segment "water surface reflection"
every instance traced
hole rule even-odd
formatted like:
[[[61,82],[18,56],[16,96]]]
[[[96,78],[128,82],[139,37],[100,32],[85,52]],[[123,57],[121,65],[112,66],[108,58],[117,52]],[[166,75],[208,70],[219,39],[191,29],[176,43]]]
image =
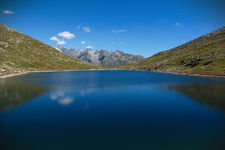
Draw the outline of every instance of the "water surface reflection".
[[[76,149],[81,150],[128,150],[153,149],[162,150],[169,149],[178,150],[183,149],[200,150],[225,149],[225,125],[224,100],[225,94],[224,89],[225,83],[225,79],[186,76],[147,72],[135,71],[73,71],[71,72],[33,73],[0,81],[0,96],[1,100],[0,107],[2,111],[0,113],[0,134],[1,148],[9,150],[22,150],[26,149],[33,150],[47,149],[62,150],[60,149],[72,150]]]
[[[225,112],[225,84],[199,84],[193,83],[195,84],[190,84],[172,85],[168,86],[170,90],[171,89],[177,91],[183,94],[200,103],[205,104],[211,107],[222,111]]]
[[[6,110],[17,106],[33,99],[33,98],[41,96],[41,95],[47,91],[47,87],[36,85],[30,83],[18,81],[4,80],[0,80],[0,111]]]

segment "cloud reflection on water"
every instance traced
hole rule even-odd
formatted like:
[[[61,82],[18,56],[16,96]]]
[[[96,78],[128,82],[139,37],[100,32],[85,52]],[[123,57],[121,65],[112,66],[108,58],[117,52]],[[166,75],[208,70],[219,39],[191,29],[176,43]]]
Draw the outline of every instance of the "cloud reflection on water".
[[[54,92],[50,94],[50,99],[54,101],[57,101],[57,103],[63,106],[66,106],[72,104],[74,102],[74,98],[71,96],[66,95],[65,92],[61,91],[56,91],[58,92]]]
[[[68,97],[63,98],[59,100],[58,99],[58,103],[65,106],[65,105],[69,105],[73,103],[74,101],[74,99],[73,98],[68,96]]]

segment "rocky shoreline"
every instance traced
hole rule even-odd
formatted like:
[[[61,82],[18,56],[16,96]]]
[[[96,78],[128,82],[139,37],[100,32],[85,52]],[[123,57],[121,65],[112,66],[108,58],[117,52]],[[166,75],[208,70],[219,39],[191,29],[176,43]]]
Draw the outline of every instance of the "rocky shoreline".
[[[173,72],[166,72],[156,71],[152,71],[155,72],[166,73],[171,74],[184,75],[191,76],[195,76],[206,77],[219,78],[225,78],[225,76],[220,75],[222,76],[216,75],[207,75],[201,74],[187,73]]]
[[[0,76],[0,79],[5,79],[11,77],[22,75],[30,73],[46,72],[60,72],[75,71],[88,71],[103,70],[107,70],[105,69],[92,69],[88,70],[56,70],[40,71],[27,71],[14,74],[10,74],[2,76]],[[153,71],[152,72],[164,73],[173,74],[181,75],[194,76],[204,77],[219,78],[225,78],[225,76],[209,75],[198,74],[184,73],[169,72]],[[106,69],[109,70],[122,70],[120,69]],[[135,71],[146,71],[144,70],[132,70]],[[129,71],[131,71],[130,69]]]
[[[100,70],[104,70],[102,69],[91,69],[89,70],[54,70],[40,71],[28,71],[17,73],[11,74],[0,76],[0,79],[3,79],[16,76],[22,75],[30,73],[46,72],[61,72],[76,71],[87,71]]]

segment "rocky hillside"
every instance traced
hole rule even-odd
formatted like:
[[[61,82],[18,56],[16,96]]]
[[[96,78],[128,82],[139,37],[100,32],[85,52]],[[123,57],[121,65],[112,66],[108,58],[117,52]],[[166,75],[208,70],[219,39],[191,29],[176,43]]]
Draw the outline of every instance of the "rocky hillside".
[[[174,48],[166,51],[160,52],[146,59],[140,61],[136,63],[130,64],[120,68],[124,69],[139,70],[155,71],[162,72],[179,73],[192,74],[209,75],[220,76],[225,76],[225,27],[197,38],[189,42]]]
[[[110,67],[118,67],[123,65],[127,65],[127,64],[136,62],[142,59],[144,59],[144,57],[139,55],[133,55],[124,53],[121,51],[117,50],[113,52],[106,50],[94,50],[88,49],[84,50],[80,49],[61,48],[59,49],[61,49],[63,53],[81,60],[84,60],[88,62],[99,66]]]
[[[66,55],[54,48],[45,44],[42,42],[24,34],[8,27],[4,25],[0,25],[0,76],[9,74],[18,73],[26,71],[33,71],[56,70],[74,70],[87,69],[98,68],[93,65]]]

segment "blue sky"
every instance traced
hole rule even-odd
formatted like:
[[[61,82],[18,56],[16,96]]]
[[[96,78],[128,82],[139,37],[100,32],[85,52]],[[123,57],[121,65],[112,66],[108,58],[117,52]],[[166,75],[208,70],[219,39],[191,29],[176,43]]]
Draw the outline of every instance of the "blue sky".
[[[61,46],[75,48],[85,48],[90,46],[94,49],[107,49],[113,51],[118,49],[125,52],[133,54],[139,54],[148,57],[160,51],[167,50],[212,31],[225,26],[225,6],[223,0],[135,0],[74,0],[69,1],[65,0],[61,1],[57,0],[52,1],[46,0],[2,0],[0,3],[0,23],[16,29],[48,44],[54,47],[57,43]],[[81,43],[81,41],[86,41]]]

